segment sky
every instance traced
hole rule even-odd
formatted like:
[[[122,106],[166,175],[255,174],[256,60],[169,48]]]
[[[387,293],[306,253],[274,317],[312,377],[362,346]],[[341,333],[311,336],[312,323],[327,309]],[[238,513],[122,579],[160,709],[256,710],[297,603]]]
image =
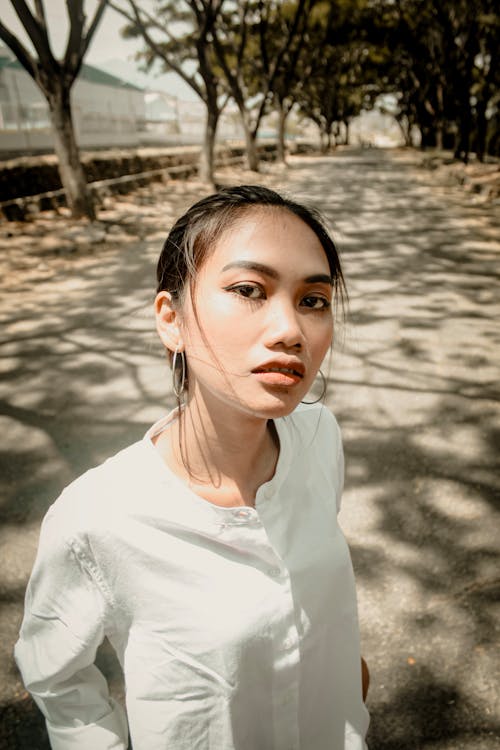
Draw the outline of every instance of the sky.
[[[141,74],[137,69],[137,64],[134,60],[134,54],[142,48],[141,40],[121,38],[120,29],[127,23],[120,14],[108,7],[105,11],[85,58],[85,62],[138,85],[153,89],[160,89],[186,100],[196,100],[197,98],[193,91],[174,73],[158,76],[152,74]],[[44,0],[53,50],[56,56],[60,56],[65,47],[68,28],[65,0]],[[3,23],[26,43],[27,37],[9,0],[0,0],[0,16]],[[86,0],[84,8],[88,21],[92,18],[96,5],[96,0]],[[28,4],[33,4],[28,0]]]

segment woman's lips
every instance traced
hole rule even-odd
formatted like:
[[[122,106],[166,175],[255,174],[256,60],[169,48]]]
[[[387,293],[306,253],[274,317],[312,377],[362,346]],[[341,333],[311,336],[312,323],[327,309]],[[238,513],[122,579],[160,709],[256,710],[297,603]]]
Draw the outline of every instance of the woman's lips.
[[[265,368],[259,368],[253,371],[253,373],[258,380],[266,385],[285,386],[291,386],[301,382],[303,375],[297,371],[291,368],[277,367],[267,367]]]

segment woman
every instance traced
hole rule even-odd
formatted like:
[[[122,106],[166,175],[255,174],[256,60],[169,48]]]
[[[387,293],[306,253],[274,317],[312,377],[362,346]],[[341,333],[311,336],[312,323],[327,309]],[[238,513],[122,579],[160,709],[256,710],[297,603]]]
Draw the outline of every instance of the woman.
[[[37,560],[27,592],[25,617],[15,654],[27,686],[46,717],[53,749],[117,750],[126,748],[128,727],[135,750],[334,750],[363,748],[368,716],[363,704],[355,591],[348,547],[336,522],[343,482],[343,455],[338,425],[328,410],[319,404],[302,405],[333,339],[333,308],[342,298],[344,283],[336,249],[316,213],[263,187],[228,188],[195,204],[171,229],[158,263],[157,329],[171,361],[178,408],[151,428],[144,438],[68,486],[44,519]],[[125,671],[127,715],[109,697],[105,680],[94,664],[96,649],[107,634]]]

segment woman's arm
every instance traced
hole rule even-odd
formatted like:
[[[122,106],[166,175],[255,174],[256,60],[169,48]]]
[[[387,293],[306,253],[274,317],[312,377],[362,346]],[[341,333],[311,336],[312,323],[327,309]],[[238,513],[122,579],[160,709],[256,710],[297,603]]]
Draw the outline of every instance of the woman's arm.
[[[27,688],[45,716],[52,750],[126,750],[128,742],[128,731],[123,709],[110,699],[106,681],[94,664],[96,651],[104,636],[109,607],[104,594],[96,579],[96,571],[85,547],[67,536],[64,521],[51,509],[43,524],[37,557],[26,595],[25,613],[19,639],[15,648],[15,657]]]
[[[367,695],[369,690],[370,678],[369,670],[366,662],[362,656],[361,658],[361,663],[362,685],[362,693],[363,701],[366,702]]]

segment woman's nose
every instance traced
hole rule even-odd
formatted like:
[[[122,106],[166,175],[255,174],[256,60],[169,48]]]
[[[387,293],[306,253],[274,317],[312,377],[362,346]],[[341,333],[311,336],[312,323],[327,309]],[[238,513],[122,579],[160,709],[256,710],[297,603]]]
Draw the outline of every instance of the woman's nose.
[[[304,343],[304,335],[300,323],[298,313],[293,304],[285,302],[281,302],[273,305],[269,312],[266,345],[271,348],[279,345],[289,348],[296,348],[300,349]]]

